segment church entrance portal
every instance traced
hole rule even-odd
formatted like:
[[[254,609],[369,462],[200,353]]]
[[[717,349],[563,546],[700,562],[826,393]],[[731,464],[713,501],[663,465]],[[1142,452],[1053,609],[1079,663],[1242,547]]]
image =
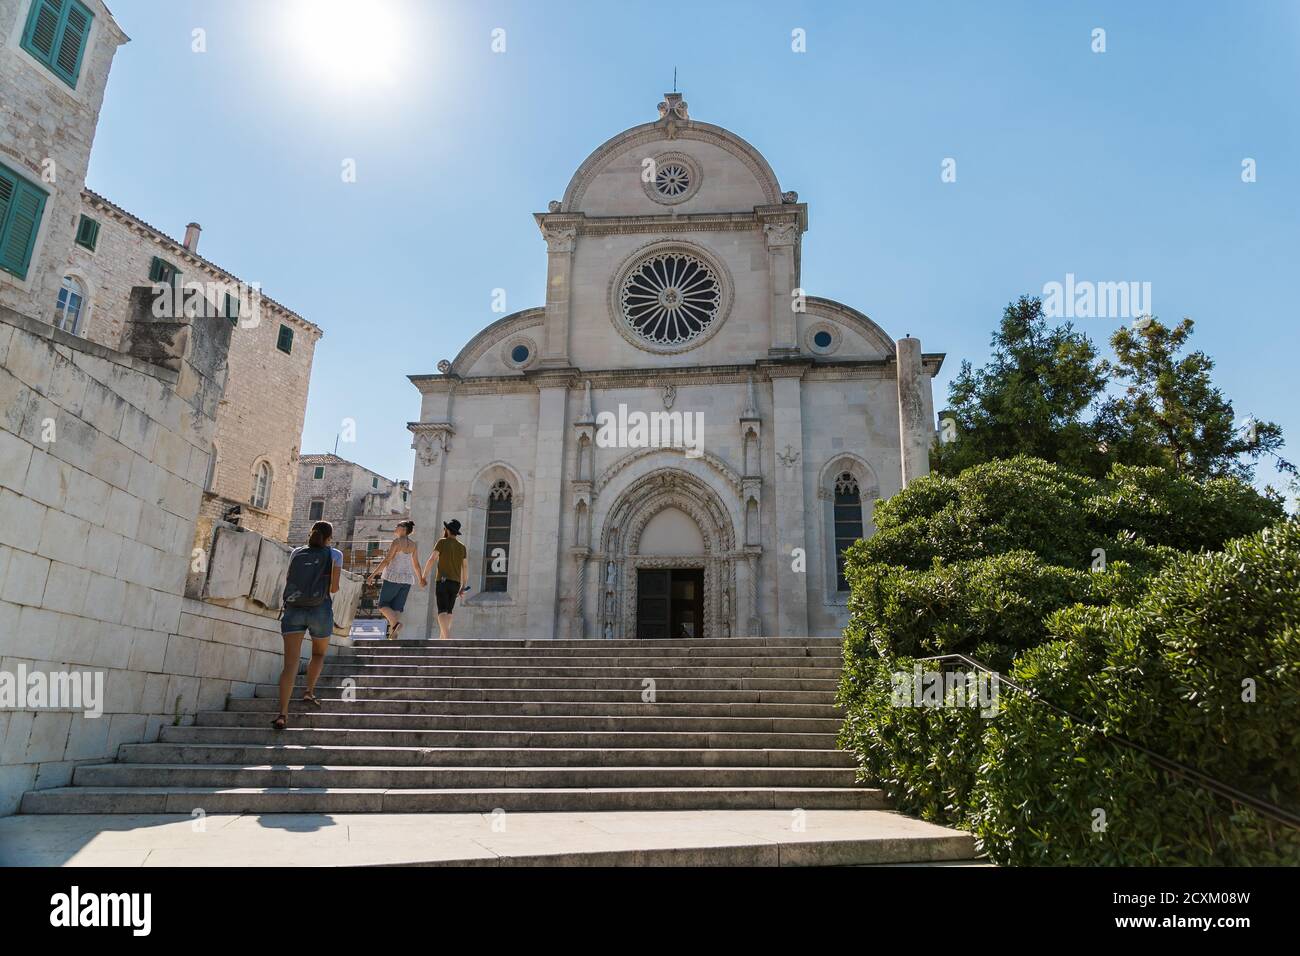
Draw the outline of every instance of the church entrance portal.
[[[636,635],[638,639],[698,638],[703,636],[704,607],[704,570],[700,568],[676,568],[672,569],[638,569],[637,593]]]

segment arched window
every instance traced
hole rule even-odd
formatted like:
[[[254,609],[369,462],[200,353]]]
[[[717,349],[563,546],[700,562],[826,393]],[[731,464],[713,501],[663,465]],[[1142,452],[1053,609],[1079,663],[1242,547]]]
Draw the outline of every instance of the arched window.
[[[252,493],[250,501],[252,506],[262,509],[266,509],[270,498],[272,482],[272,474],[270,464],[262,460],[257,466],[254,472]]]
[[[859,485],[855,477],[849,472],[844,472],[836,479],[834,489],[834,531],[836,562],[837,591],[849,591],[849,587],[844,571],[845,564],[844,551],[863,536],[862,505]]]
[[[85,290],[81,283],[71,276],[65,276],[59,292],[54,323],[57,328],[74,335],[80,335],[85,295]]]
[[[484,546],[484,592],[507,592],[512,513],[513,488],[504,480],[497,480],[489,490]]]

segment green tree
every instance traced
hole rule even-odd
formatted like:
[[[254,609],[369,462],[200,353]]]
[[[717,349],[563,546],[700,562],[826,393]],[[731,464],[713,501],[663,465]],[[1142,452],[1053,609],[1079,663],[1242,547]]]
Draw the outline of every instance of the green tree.
[[[1114,395],[1103,404],[1094,426],[1113,460],[1130,464],[1159,465],[1194,478],[1235,477],[1250,482],[1257,460],[1264,455],[1276,456],[1284,441],[1279,425],[1251,419],[1237,421],[1232,404],[1211,381],[1212,359],[1201,351],[1184,352],[1195,325],[1189,317],[1171,328],[1152,318],[1118,330],[1110,340],[1116,358],[1103,364],[1113,383],[1124,385],[1123,393]],[[1279,468],[1294,473],[1293,467],[1279,458]]]
[[[969,466],[1024,453],[1095,475],[1104,474],[1108,464],[1099,452],[1091,424],[1083,420],[1084,413],[1102,396],[1106,382],[1105,368],[1091,340],[1068,324],[1049,328],[1040,298],[1023,296],[1008,305],[991,342],[993,355],[989,363],[976,371],[967,361],[950,387],[948,408],[941,416],[941,443],[932,451],[932,469],[953,476]]]

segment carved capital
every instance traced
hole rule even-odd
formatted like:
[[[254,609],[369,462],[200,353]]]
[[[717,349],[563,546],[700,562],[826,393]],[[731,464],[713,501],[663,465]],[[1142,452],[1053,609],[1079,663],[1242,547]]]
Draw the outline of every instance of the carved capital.
[[[451,450],[451,438],[454,433],[454,428],[450,422],[407,423],[413,435],[412,447],[417,453],[417,459],[423,466],[431,466],[437,463],[443,454]]]

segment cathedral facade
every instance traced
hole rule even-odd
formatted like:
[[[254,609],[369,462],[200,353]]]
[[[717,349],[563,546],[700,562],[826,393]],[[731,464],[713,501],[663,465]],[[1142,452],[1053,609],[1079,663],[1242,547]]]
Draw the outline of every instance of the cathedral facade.
[[[802,237],[808,226],[808,206],[780,186],[769,164],[749,143],[724,128],[692,120],[679,93],[659,103],[660,118],[611,137],[583,162],[560,199],[535,216],[547,249],[546,304],[509,315],[483,330],[435,374],[411,376],[422,397],[420,421],[410,423],[416,455],[411,514],[425,555],[444,520],[460,520],[472,577],[454,618],[456,638],[601,639],[838,634],[848,619],[841,551],[872,531],[873,504],[927,471],[934,426],[931,384],[944,356],[922,353],[916,338],[892,339],[866,315],[844,304],[806,294],[800,283]],[[406,613],[407,637],[436,636],[430,589],[413,592]]]

